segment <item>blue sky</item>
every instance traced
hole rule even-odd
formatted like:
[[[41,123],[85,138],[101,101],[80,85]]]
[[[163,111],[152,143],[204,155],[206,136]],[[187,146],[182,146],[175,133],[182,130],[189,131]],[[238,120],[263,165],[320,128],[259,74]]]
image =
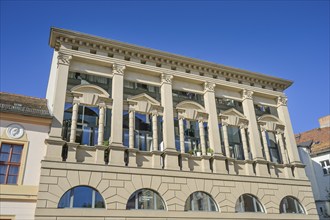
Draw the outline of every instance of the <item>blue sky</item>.
[[[293,80],[295,84],[285,91],[289,99],[288,103],[294,130],[297,133],[318,127],[318,118],[329,114],[329,1],[283,1],[143,1],[5,1],[1,0],[1,71],[0,90],[2,91],[40,97],[45,97],[52,53],[52,49],[48,45],[49,32],[51,26],[68,29],[130,43],[187,56],[283,78]]]

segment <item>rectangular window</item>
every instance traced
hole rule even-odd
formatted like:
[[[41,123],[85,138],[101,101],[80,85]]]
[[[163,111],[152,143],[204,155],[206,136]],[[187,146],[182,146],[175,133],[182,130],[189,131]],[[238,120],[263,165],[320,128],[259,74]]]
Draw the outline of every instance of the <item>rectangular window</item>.
[[[228,126],[228,138],[230,150],[231,156],[239,160],[244,160],[244,156],[242,142],[240,131],[239,127],[235,126]]]
[[[322,165],[323,174],[325,175],[330,174],[330,160],[323,160],[325,161],[320,161],[321,167]]]
[[[270,131],[267,131],[266,133],[266,137],[269,150],[271,161],[276,163],[280,163],[282,162],[280,157],[279,146],[278,146],[275,133]]]
[[[0,153],[0,184],[17,184],[18,176],[21,163],[21,158],[23,147],[24,146],[20,145],[3,143],[1,144]]]

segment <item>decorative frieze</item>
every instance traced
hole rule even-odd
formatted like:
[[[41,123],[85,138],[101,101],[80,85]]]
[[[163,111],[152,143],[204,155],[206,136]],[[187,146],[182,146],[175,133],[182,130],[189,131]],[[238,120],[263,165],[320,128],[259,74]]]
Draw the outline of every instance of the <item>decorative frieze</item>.
[[[211,75],[215,74],[219,76],[232,78],[236,80],[245,81],[249,83],[257,83],[263,86],[267,86],[272,87],[277,90],[283,90],[292,84],[290,81],[282,80],[281,79],[277,80],[270,79],[257,73],[242,70],[232,69],[232,68],[220,65],[215,66],[214,64],[210,65],[211,63],[173,55],[171,57],[165,53],[155,54],[152,50],[141,48],[135,48],[130,45],[126,45],[122,43],[109,40],[99,40],[83,39],[85,36],[70,36],[66,34],[63,36],[57,29],[51,34],[55,35],[51,44],[56,50],[60,50],[62,44],[71,44],[79,46],[89,47],[98,50],[109,51],[123,56],[134,57],[138,59],[142,59],[146,61],[162,63],[184,69],[202,71]]]

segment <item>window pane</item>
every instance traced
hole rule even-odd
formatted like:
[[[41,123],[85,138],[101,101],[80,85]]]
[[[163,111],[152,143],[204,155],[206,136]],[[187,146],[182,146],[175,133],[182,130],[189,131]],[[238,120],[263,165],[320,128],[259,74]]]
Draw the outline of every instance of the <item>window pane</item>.
[[[1,153],[4,152],[9,153],[10,151],[10,145],[6,144],[2,144],[1,147]]]
[[[213,200],[209,195],[203,192],[196,192],[192,194],[191,194],[187,200],[185,206],[185,211],[217,211],[215,202]]]
[[[7,183],[8,184],[16,184],[17,182],[17,176],[8,176]]]
[[[19,167],[20,166],[10,166],[9,169],[9,175],[18,175]]]
[[[93,189],[89,187],[81,186],[73,189],[74,196],[73,205],[74,208],[91,208],[92,206],[92,191]]]
[[[0,178],[0,184],[5,184],[5,175],[2,175],[1,173]]]
[[[101,195],[99,195],[101,194],[95,191],[95,208],[105,208],[105,206],[104,201]]]
[[[22,148],[22,146],[16,146],[18,145],[14,146],[13,147],[13,153],[16,154],[21,154]]]
[[[69,208],[70,206],[70,198],[71,190],[70,190],[66,192],[62,197],[58,205],[58,208]]]
[[[254,204],[253,199],[252,197],[247,195],[243,195],[244,204],[245,212],[255,212]]]
[[[164,204],[162,200],[157,193],[156,193],[151,190],[143,189],[134,193],[129,199],[127,204],[126,209],[148,209],[159,210],[163,210],[165,209]]]
[[[21,155],[19,154],[12,154],[11,158],[11,162],[15,163],[19,163],[20,161]]]
[[[128,201],[127,204],[126,209],[135,209],[135,203],[136,197],[134,193],[134,197],[133,195]]]
[[[1,153],[0,156],[0,161],[2,161],[7,162],[9,158],[7,157],[9,157],[9,153]]]
[[[0,165],[0,174],[5,175],[7,171],[8,165]]]

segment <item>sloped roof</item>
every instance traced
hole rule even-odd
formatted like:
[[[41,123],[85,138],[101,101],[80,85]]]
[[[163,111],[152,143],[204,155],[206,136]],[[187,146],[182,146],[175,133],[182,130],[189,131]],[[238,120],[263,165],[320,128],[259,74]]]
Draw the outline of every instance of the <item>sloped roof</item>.
[[[306,142],[312,141],[311,146],[311,154],[316,154],[327,151],[330,151],[330,127],[326,127],[322,128],[318,128],[295,135],[297,145],[300,146],[304,147]]]
[[[24,115],[29,116],[41,117],[46,118],[51,118],[47,105],[47,101],[46,99],[27,96],[21,95],[2,92],[0,92],[0,112],[5,113],[11,113]]]

